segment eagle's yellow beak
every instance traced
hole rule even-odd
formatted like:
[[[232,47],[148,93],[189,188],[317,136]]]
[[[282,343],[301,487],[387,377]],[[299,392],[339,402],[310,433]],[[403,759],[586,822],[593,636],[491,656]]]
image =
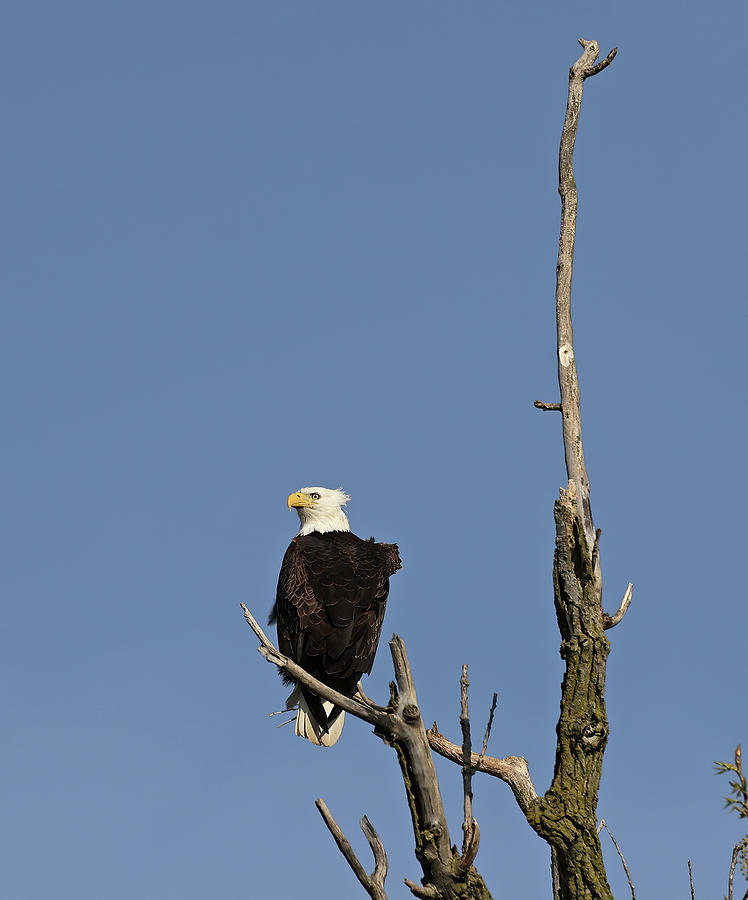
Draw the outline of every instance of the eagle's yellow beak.
[[[289,495],[287,502],[289,509],[303,507],[309,507],[314,505],[314,501],[308,494],[298,491]]]

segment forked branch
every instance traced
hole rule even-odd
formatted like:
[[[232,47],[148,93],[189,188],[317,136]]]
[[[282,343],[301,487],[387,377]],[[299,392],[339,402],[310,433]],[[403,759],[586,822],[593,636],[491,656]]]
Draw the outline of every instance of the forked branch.
[[[388,869],[388,861],[384,846],[376,831],[366,815],[361,819],[360,824],[374,855],[375,863],[375,868],[371,875],[367,874],[342,830],[335,820],[323,799],[319,798],[314,802],[337,845],[359,881],[373,900],[387,900],[384,885]]]

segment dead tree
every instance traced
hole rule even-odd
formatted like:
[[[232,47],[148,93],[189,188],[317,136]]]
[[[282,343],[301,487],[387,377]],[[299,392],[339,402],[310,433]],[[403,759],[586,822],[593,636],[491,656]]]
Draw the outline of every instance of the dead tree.
[[[492,709],[481,753],[472,752],[468,699],[467,665],[463,667],[461,682],[461,745],[449,741],[435,726],[427,731],[418,704],[413,677],[402,638],[394,636],[390,644],[395,676],[387,706],[379,706],[362,694],[349,699],[316,680],[275,648],[244,605],[245,619],[260,639],[259,653],[299,683],[374,727],[374,733],[395,750],[404,782],[415,841],[415,854],[422,871],[421,885],[404,879],[414,896],[434,900],[490,900],[491,895],[474,865],[481,835],[472,814],[472,776],[482,771],[507,783],[529,824],[551,847],[554,897],[558,900],[612,900],[600,848],[596,812],[603,757],[608,735],[605,701],[605,677],[609,643],[605,631],[621,621],[632,598],[631,584],[613,616],[603,612],[598,530],[594,523],[582,441],[579,387],[571,321],[571,288],[578,196],[573,171],[573,154],[585,80],[606,68],[616,56],[616,48],[598,63],[598,43],[579,39],[584,52],[570,70],[568,100],[559,153],[559,188],[562,204],[556,287],[557,348],[560,403],[536,403],[537,408],[561,411],[568,483],[555,504],[556,541],[553,570],[554,600],[561,641],[561,655],[565,663],[554,775],[546,794],[538,796],[523,756],[496,758],[485,755],[493,716]],[[388,862],[383,844],[365,816],[361,823],[375,857],[375,870],[368,876],[323,800],[316,803],[337,844],[365,890],[375,900],[386,900],[384,884]],[[431,751],[462,766],[464,802],[463,840],[460,850],[452,846]]]

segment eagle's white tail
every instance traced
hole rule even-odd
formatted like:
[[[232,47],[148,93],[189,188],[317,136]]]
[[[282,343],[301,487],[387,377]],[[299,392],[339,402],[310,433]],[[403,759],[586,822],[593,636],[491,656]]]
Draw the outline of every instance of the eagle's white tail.
[[[292,708],[298,704],[298,711],[295,723],[295,734],[307,739],[316,745],[325,746],[332,746],[338,741],[344,724],[345,714],[342,710],[327,732],[323,732],[321,727],[315,719],[301,691],[297,687],[286,701],[286,708]],[[329,715],[335,707],[333,703],[326,701],[321,701],[326,714]]]

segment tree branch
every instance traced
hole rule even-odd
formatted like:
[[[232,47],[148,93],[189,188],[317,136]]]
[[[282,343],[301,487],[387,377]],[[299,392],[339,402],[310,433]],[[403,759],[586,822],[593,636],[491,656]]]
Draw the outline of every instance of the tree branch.
[[[614,47],[602,61],[590,67],[583,72],[583,77],[585,78],[593,76],[597,74],[607,67],[613,60],[617,54],[618,48]],[[580,44],[584,45],[583,39],[580,39]]]
[[[471,765],[472,750],[468,700],[468,693],[469,685],[467,664],[463,664],[460,681],[461,693],[461,706],[460,723],[463,737],[462,750],[463,761],[462,770],[463,782],[464,810],[462,854],[459,865],[461,871],[467,871],[473,863],[478,851],[480,840],[480,833],[478,825],[473,816],[472,805],[472,776],[474,771]]]
[[[615,626],[621,622],[627,611],[631,602],[633,594],[633,584],[629,583],[620,604],[618,609],[614,615],[610,616],[604,613],[603,616],[603,623],[606,630]]]
[[[627,877],[632,896],[632,900],[636,900],[635,890],[627,864],[627,863],[619,845],[611,831],[607,825],[605,819],[601,819],[598,830],[598,834],[603,827],[610,837],[617,851],[620,858]]]
[[[374,872],[369,876],[356,856],[353,849],[335,820],[323,799],[319,798],[314,802],[338,846],[359,881],[373,900],[387,900],[384,885],[388,869],[388,862],[383,843],[367,817],[363,817],[360,824],[374,855],[375,863]]]
[[[319,681],[287,657],[280,653],[265,634],[252,614],[244,604],[240,603],[245,619],[262,643],[258,650],[263,657],[293,678],[297,682],[315,693],[322,698],[331,702],[360,719],[381,729],[387,729],[390,723],[390,718],[387,712],[382,712],[380,707],[371,707],[358,700],[345,696]]]
[[[594,65],[599,53],[598,42],[579,39],[584,51],[569,71],[569,90],[566,115],[561,137],[559,157],[559,192],[562,204],[562,212],[557,265],[556,298],[558,369],[567,475],[576,485],[580,516],[588,546],[593,547],[595,534],[590,502],[590,486],[583,452],[579,387],[574,349],[571,313],[571,292],[578,198],[573,169],[573,156],[580,114],[584,81],[610,64],[618,49],[614,49],[602,63]],[[599,581],[599,565],[596,572],[596,580]]]
[[[425,887],[417,884],[406,878],[405,877],[404,882],[414,895],[422,900],[435,900],[440,897],[439,891],[432,887]]]
[[[484,772],[501,780],[509,785],[523,813],[527,814],[532,803],[538,796],[530,777],[527,761],[522,757],[509,756],[502,759],[471,753],[471,765],[474,770]],[[461,765],[463,761],[462,748],[449,740],[439,732],[436,721],[427,733],[429,744],[434,751],[443,757]]]

